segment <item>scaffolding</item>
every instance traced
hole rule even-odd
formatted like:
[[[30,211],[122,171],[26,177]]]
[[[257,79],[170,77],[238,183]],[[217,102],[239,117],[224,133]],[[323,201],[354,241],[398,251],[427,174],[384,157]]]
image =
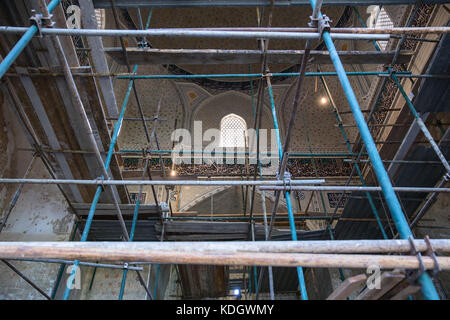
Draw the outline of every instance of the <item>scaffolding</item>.
[[[311,22],[309,28],[271,28],[272,8],[281,4],[276,1],[230,1],[228,5],[220,1],[193,2],[192,6],[222,6],[227,5],[266,6],[270,9],[268,25],[264,27],[242,28],[149,29],[152,10],[144,27],[140,7],[185,6],[191,5],[174,1],[135,1],[141,30],[60,29],[52,26],[52,12],[62,0],[53,0],[47,5],[44,0],[39,0],[39,11],[32,18],[33,24],[29,27],[0,26],[0,33],[24,34],[0,64],[0,78],[4,79],[7,87],[12,86],[8,78],[21,76],[8,70],[35,35],[51,38],[62,71],[28,76],[59,77],[63,76],[71,94],[70,98],[83,120],[83,128],[89,134],[91,150],[67,150],[45,149],[36,142],[33,146],[35,154],[23,178],[0,178],[0,184],[17,184],[18,188],[0,226],[1,231],[18,198],[24,184],[56,184],[64,194],[62,185],[93,185],[97,187],[79,242],[1,242],[0,247],[0,259],[48,299],[52,299],[28,279],[7,260],[24,260],[63,264],[58,281],[66,264],[73,265],[71,277],[75,275],[78,266],[87,265],[104,268],[124,269],[119,299],[123,298],[127,272],[133,270],[150,298],[154,296],[143,278],[139,265],[150,263],[235,265],[252,267],[265,266],[269,275],[271,297],[274,298],[272,266],[296,267],[301,299],[308,300],[303,267],[340,268],[365,268],[375,263],[383,269],[400,268],[421,270],[418,277],[425,299],[438,300],[439,296],[430,276],[425,270],[450,269],[450,258],[431,255],[429,250],[450,253],[450,240],[414,240],[411,229],[422,216],[438,193],[450,191],[445,185],[450,177],[450,165],[402,86],[400,79],[448,78],[448,75],[422,74],[394,70],[403,42],[408,39],[423,40],[407,36],[421,34],[449,34],[450,27],[410,27],[412,16],[403,28],[331,28],[327,17],[321,13],[321,6],[333,2],[309,0],[312,9]],[[174,179],[152,180],[149,162],[153,155],[159,159],[163,177],[166,177],[162,156],[172,156],[173,150],[161,150],[156,132],[161,105],[161,97],[155,117],[151,119],[145,118],[134,81],[173,79],[192,79],[196,78],[237,78],[258,83],[253,115],[257,141],[256,161],[252,180],[178,180]],[[164,223],[184,217],[173,217],[161,208],[154,186],[239,186],[245,189],[245,205],[248,199],[248,189],[251,188],[251,199],[248,217],[197,217],[206,220],[221,219],[226,220],[241,219],[249,223],[249,242],[214,242],[146,243],[132,242],[140,208],[142,190],[145,185],[151,186],[154,199],[162,226],[161,240],[164,240]],[[141,49],[145,47],[146,38],[159,37],[179,37],[254,39],[260,42],[261,72],[244,74],[150,75],[137,74],[138,65],[131,66],[122,37],[142,37]],[[394,81],[427,142],[431,145],[446,173],[437,187],[394,187],[383,162],[395,163],[402,160],[382,160],[371,132],[375,125],[367,126],[380,102],[381,93],[389,78]],[[326,154],[290,152],[291,136],[297,117],[304,78],[309,76],[320,77],[349,153],[330,153]],[[75,81],[76,77],[111,77],[128,82],[126,94],[119,114],[112,118],[115,122],[108,151],[104,153],[99,149]],[[62,46],[60,36],[119,37],[128,73],[78,73],[71,70]],[[347,191],[363,191],[370,204],[376,222],[384,240],[335,241],[331,224],[341,218],[336,212]],[[334,43],[336,39],[381,41],[400,39],[385,72],[346,72]],[[93,153],[102,169],[102,175],[94,180],[68,179],[32,179],[27,177],[37,156],[41,158],[52,173],[46,153]],[[313,158],[318,156],[339,158],[352,162],[353,168],[346,185],[326,185],[326,179],[312,179],[292,180],[287,168],[289,157]],[[125,243],[100,243],[87,241],[100,197],[105,190],[110,189]],[[278,149],[279,166],[275,180],[262,179],[258,131],[261,127],[262,103],[265,88],[268,93]],[[291,196],[292,191],[342,191],[335,211],[330,215],[295,218]],[[305,49],[297,54],[301,61],[299,73],[271,73],[267,65],[269,39],[306,39]],[[281,139],[271,81],[275,77],[297,77],[292,111],[284,141]],[[337,77],[341,85],[357,126],[363,146],[356,154],[343,128],[351,125],[344,124],[326,82],[326,77]],[[348,78],[369,75],[382,78],[382,85],[366,120]],[[144,169],[140,180],[113,180],[109,172],[112,159],[115,154],[135,154],[145,160]],[[142,121],[147,140],[147,147],[143,150],[115,150],[121,126],[126,121]],[[131,233],[127,230],[118,198],[112,186],[140,186],[133,214]],[[325,220],[330,240],[314,241],[301,241],[297,239],[296,220]],[[323,41],[336,72],[306,72],[314,39]],[[396,192],[431,193],[430,197],[412,222],[407,221]],[[400,240],[389,239],[371,196],[381,192],[390,212],[386,219],[394,224]],[[256,191],[275,191],[275,201],[270,218],[263,204],[263,217],[253,214]],[[288,219],[292,241],[279,242],[270,240],[275,221]],[[136,98],[140,117],[132,119],[124,116],[132,92]],[[379,185],[367,186],[360,164],[370,164]],[[263,219],[265,230],[265,242],[255,242],[254,222]],[[116,8],[128,5],[123,1],[95,1],[111,9],[118,28]],[[281,197],[286,200],[287,216],[276,216]],[[255,290],[257,295],[265,268],[260,268],[259,280],[254,267]],[[356,170],[362,185],[349,185]],[[92,1],[79,0],[86,10],[93,10]],[[62,299],[69,299],[71,290],[68,285]],[[371,1],[346,1],[353,6]],[[175,49],[172,53],[187,54],[184,49]],[[26,120],[26,114],[19,110],[18,114]],[[148,127],[149,120],[153,122],[152,132]],[[250,157],[250,152],[242,152],[243,157]],[[298,5],[306,5],[308,1],[298,1]],[[414,1],[395,1],[399,3],[414,3]],[[116,263],[103,265],[97,261]],[[250,176],[247,163],[246,177]],[[380,5],[384,1],[373,1]],[[153,149],[153,138],[157,147]],[[196,150],[192,154],[203,154]],[[228,54],[225,49],[220,54]],[[368,159],[360,159],[367,154]]]

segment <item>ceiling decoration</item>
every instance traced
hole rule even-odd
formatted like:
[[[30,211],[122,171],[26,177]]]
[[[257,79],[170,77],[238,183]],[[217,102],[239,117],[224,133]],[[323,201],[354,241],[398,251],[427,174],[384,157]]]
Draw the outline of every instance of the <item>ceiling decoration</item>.
[[[170,9],[154,9],[151,20],[150,28],[185,27],[214,27],[257,26],[256,8],[172,8]],[[181,42],[176,38],[161,38],[153,38],[149,43],[149,47],[160,48],[180,48],[203,49],[213,48],[244,49],[258,49],[257,43],[245,40],[229,39],[202,39],[184,38]],[[260,64],[246,65],[219,65],[208,66],[196,65],[180,66],[171,64],[165,66],[170,74],[187,75],[194,74],[247,73],[260,72]],[[272,26],[277,27],[305,27],[309,21],[310,12],[301,7],[293,7],[287,11],[282,8],[274,8]],[[190,79],[190,81],[207,88],[227,90],[250,90],[250,81],[232,80],[215,80],[204,78],[202,79]],[[352,7],[327,7],[327,14],[334,22],[334,27],[346,26],[352,14]],[[290,48],[295,49],[304,49],[305,41],[281,40],[271,40],[270,49]],[[120,10],[122,18],[130,29],[138,29],[138,25],[132,21],[138,21],[136,11],[125,10]],[[271,72],[298,72],[299,65],[271,65],[270,68]],[[271,82],[276,83],[284,80],[288,77],[277,77]],[[319,50],[323,49],[323,43],[317,43],[315,49]],[[142,17],[147,16],[149,10],[141,10]],[[269,14],[265,11],[263,25]]]

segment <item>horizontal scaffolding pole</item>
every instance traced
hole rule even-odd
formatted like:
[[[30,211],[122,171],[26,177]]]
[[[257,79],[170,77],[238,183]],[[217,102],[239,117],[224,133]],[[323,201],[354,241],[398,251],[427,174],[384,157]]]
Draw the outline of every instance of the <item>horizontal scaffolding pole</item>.
[[[408,128],[412,125],[410,124],[371,124],[371,127],[408,127]],[[357,127],[357,125],[355,124],[344,124],[340,125],[333,125],[336,127],[342,126],[343,127]],[[437,124],[429,124],[429,126],[438,126],[440,125],[445,126],[449,126],[450,124],[446,123],[440,123],[439,125]]]
[[[268,185],[272,186],[283,185],[283,181],[277,180],[238,181],[224,180],[104,180],[100,179],[88,180],[62,179],[20,179],[0,178],[0,183],[17,184],[23,183],[28,184],[65,184],[88,185],[165,185],[178,185],[201,186],[259,186]],[[308,180],[291,180],[289,184],[296,185],[301,185],[305,184],[309,185],[316,184],[321,184],[325,183],[325,179],[310,179]]]
[[[418,256],[382,255],[374,255],[373,253],[387,253],[387,248],[401,252],[410,252],[411,249],[407,240],[370,240],[334,241],[256,242],[180,242],[174,243],[162,242],[3,242],[0,248],[0,259],[8,259],[17,257],[28,258],[54,258],[83,260],[87,261],[144,262],[172,264],[238,265],[261,266],[307,267],[330,268],[342,267],[347,268],[365,268],[375,265],[383,269],[403,268],[410,269],[416,269],[420,268]],[[432,244],[435,250],[449,252],[450,246],[450,240],[432,240]],[[438,257],[437,261],[442,270],[450,270],[450,257]],[[435,267],[434,261],[431,257],[423,256],[422,260],[426,269],[431,269]],[[422,240],[415,240],[419,251],[427,250]],[[389,241],[377,245],[371,244],[370,241]],[[261,247],[250,250],[252,244]],[[355,252],[362,253],[370,252],[372,254],[355,254]],[[316,248],[312,249],[311,243],[315,243]],[[347,242],[346,247],[338,244]],[[298,253],[307,250],[309,253]],[[346,254],[340,252],[351,252]]]
[[[138,121],[142,122],[142,118],[127,117],[122,119],[124,121]],[[152,118],[154,119],[148,118],[144,118],[144,121],[152,122],[156,120],[161,121],[168,121],[168,119],[162,119],[156,118],[158,119]],[[116,121],[119,119],[116,117],[106,117],[106,120],[111,121]]]
[[[178,151],[164,150],[147,150],[146,153],[151,154],[177,154],[182,153],[184,159],[186,156],[183,154],[205,155],[221,155],[219,154],[228,155],[249,155],[256,158],[256,152],[250,152],[252,153],[241,151],[232,152],[226,151],[210,151],[212,152],[182,150],[182,152]],[[337,157],[356,156],[356,153],[303,153],[293,152],[288,154],[291,156],[317,157]],[[276,152],[273,153],[269,152],[261,152],[258,154],[265,156],[277,156]],[[119,152],[126,153],[139,153],[140,150],[128,150],[124,149]],[[140,152],[142,155],[142,150]]]
[[[372,222],[377,220],[373,218],[343,218],[339,215],[335,215],[334,217],[326,216],[295,216],[294,219],[295,221],[314,220],[335,220],[339,219],[341,221],[364,222]],[[248,217],[244,216],[240,217],[227,217],[195,216],[191,217],[187,216],[185,217],[166,217],[162,219],[167,220],[201,220],[208,221],[221,220],[219,221],[228,220],[243,220],[248,221]],[[285,216],[280,217],[278,213],[276,219],[278,224],[282,221],[289,221],[289,217]],[[149,217],[145,220],[160,220],[160,218],[154,217]],[[252,217],[253,220],[263,220],[265,217]],[[389,221],[391,220],[385,219],[380,219],[380,221]],[[315,211],[314,214],[318,214]],[[423,220],[426,221],[426,219]]]
[[[132,270],[143,271],[143,267],[137,267],[121,265],[105,264],[100,263],[82,262],[77,263],[81,266],[92,267],[96,267],[114,269],[127,269]],[[72,260],[52,259],[46,259],[16,258],[12,258],[8,260],[31,262],[49,263],[66,264],[73,264],[76,262]]]
[[[247,39],[276,39],[299,40],[320,40],[320,33],[314,32],[308,33],[286,32],[258,32],[236,31],[208,31],[184,29],[172,29],[174,28],[158,29],[134,30],[129,29],[125,30],[119,29],[77,29],[55,28],[41,28],[40,32],[44,35],[75,36],[96,36],[119,37],[172,37],[205,38]],[[336,33],[331,35],[333,40],[390,40],[390,34],[370,34],[348,33]],[[0,33],[4,33],[21,34],[27,32],[29,28],[25,27],[0,26]]]
[[[388,109],[381,110],[379,111],[387,112],[400,111],[403,109],[401,108],[392,108]],[[345,114],[350,114],[353,112],[351,111],[340,111],[339,113],[340,115]],[[362,113],[369,113],[372,111],[370,110],[361,110]]]
[[[409,240],[393,239],[391,240],[338,240],[284,241],[203,241],[193,242],[189,241],[165,242],[154,241],[144,242],[99,242],[95,241],[81,242],[74,241],[68,242],[1,242],[0,251],[0,258],[5,260],[5,254],[10,254],[22,245],[27,256],[36,254],[41,251],[45,253],[46,247],[50,250],[47,254],[62,253],[70,254],[85,250],[90,254],[96,251],[106,250],[110,251],[117,250],[117,254],[126,253],[126,250],[138,252],[152,251],[200,252],[209,253],[220,252],[226,254],[238,252],[245,253],[339,253],[410,253],[411,248]],[[431,239],[430,242],[434,250],[440,253],[450,253],[450,239]],[[414,243],[418,252],[425,252],[427,248],[426,241],[422,239],[414,239]],[[14,258],[9,255],[8,259]]]
[[[259,187],[260,190],[277,191],[350,191],[348,192],[358,191],[377,192],[382,191],[381,187],[361,186],[291,186],[287,185],[285,186],[263,186]],[[427,193],[432,192],[441,192],[446,193],[450,192],[450,188],[442,188],[420,187],[393,187],[394,191],[399,192],[423,192]]]
[[[248,221],[248,216],[244,216],[238,217],[234,216],[230,217],[225,217],[221,216],[217,217],[213,216],[185,216],[183,217],[171,216],[163,218],[165,220],[243,220]],[[331,218],[328,216],[295,216],[293,220],[328,220]],[[290,218],[286,217],[288,216],[280,217],[277,216],[277,221],[285,220],[286,221]],[[252,219],[257,220],[262,220],[265,218],[261,216],[257,217],[253,216]],[[149,217],[145,220],[155,220],[160,219],[155,217]]]
[[[293,152],[288,154],[291,157],[348,157],[356,156],[356,153],[303,153]],[[238,151],[234,152],[226,151],[213,151],[209,152],[199,151],[193,151],[183,150],[182,153],[204,155],[217,155],[221,154],[226,155],[249,155],[250,152],[242,152]],[[93,151],[81,150],[71,150],[42,148],[42,151],[52,153],[72,153],[93,154]],[[142,158],[142,150],[132,149],[125,149],[113,152],[113,154],[139,154],[139,157]],[[174,153],[178,154],[180,151],[162,150],[145,150],[144,152],[148,154],[166,154],[168,155]],[[18,150],[23,151],[35,151],[31,148],[18,148]],[[272,156],[272,153],[268,152],[266,153],[260,152],[260,155],[268,156]],[[250,155],[256,157],[256,153],[251,153]],[[186,158],[184,155],[181,157]],[[276,153],[273,154],[275,157]]]
[[[190,79],[213,78],[260,78],[264,75],[260,73],[238,74],[197,74],[175,75],[171,74],[159,75],[141,75],[134,73],[78,73],[76,72],[78,68],[74,68],[72,75],[78,77],[114,77],[118,79],[131,79],[135,80],[142,79]],[[5,76],[16,77],[24,76],[35,77],[56,77],[65,75],[61,73],[49,72],[43,73],[30,72],[26,73],[6,73]],[[397,77],[417,78],[421,78],[425,77],[430,78],[448,78],[448,75],[432,74],[413,75],[410,71],[402,71],[396,73]],[[367,71],[365,72],[346,72],[347,76],[373,76],[388,77],[391,75],[387,72]],[[309,72],[304,75],[310,77],[321,76],[337,76],[337,72]],[[298,73],[270,73],[270,77],[295,77],[299,75]]]
[[[439,161],[411,160],[382,160],[382,162],[389,163],[411,164],[427,164],[436,165],[440,165],[443,164]],[[360,160],[352,159],[343,159],[344,162],[350,162],[354,163],[365,162],[370,162],[370,160],[366,159],[358,159]]]
[[[392,27],[374,28],[352,27],[342,27],[344,28],[334,27],[330,28],[330,32],[333,33],[378,34],[397,34],[401,35],[408,34],[441,34],[450,33],[450,27],[444,26],[433,26],[429,27]],[[269,27],[271,28],[263,27],[220,27],[218,28],[188,28],[187,30],[198,31],[235,31],[268,32],[286,32],[309,33],[313,33],[318,30],[314,28],[288,27]],[[173,30],[186,30],[185,28],[173,28]],[[419,38],[413,40],[423,40]]]
[[[212,78],[259,78],[263,77],[263,73],[252,73],[250,74],[206,74],[184,75],[134,75],[130,74],[126,75],[117,75],[116,79],[184,79]],[[370,71],[368,72],[347,72],[346,74],[349,76],[389,76],[389,72],[382,72]],[[337,76],[337,72],[309,72],[304,74],[307,76]],[[298,77],[300,73],[270,73],[269,76],[274,77]],[[407,71],[397,73],[397,76],[403,77],[404,76],[411,76],[411,72]]]
[[[280,7],[303,6],[310,6],[310,0],[278,0],[273,2],[269,0],[132,0],[115,0],[113,5],[117,8],[167,8],[190,7],[251,7],[272,6]],[[416,0],[323,0],[323,6],[354,6],[385,5],[403,5],[407,4],[412,5],[416,3]],[[111,8],[111,0],[93,0],[94,6],[96,8]],[[422,4],[443,4],[448,3],[448,1],[442,0],[422,0]]]

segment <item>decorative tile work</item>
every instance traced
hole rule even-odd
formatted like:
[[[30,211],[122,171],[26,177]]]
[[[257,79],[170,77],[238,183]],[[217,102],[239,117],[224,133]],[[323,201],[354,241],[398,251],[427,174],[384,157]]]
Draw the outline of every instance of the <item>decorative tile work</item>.
[[[157,132],[161,149],[170,149],[172,145],[170,141],[170,134],[174,127],[175,114],[178,115],[178,127],[191,128],[194,119],[203,121],[203,132],[209,128],[219,128],[222,117],[230,113],[234,113],[244,118],[249,128],[253,126],[253,114],[250,90],[236,91],[217,89],[205,89],[186,80],[182,80],[175,82],[159,80],[142,80],[137,82],[139,92],[143,92],[143,101],[146,117],[152,117],[162,91],[166,92],[160,116],[170,120],[159,123]],[[314,91],[316,78],[306,78],[290,150],[300,152],[309,152],[302,118],[306,121],[313,152],[347,152],[343,137],[337,126],[337,122],[330,106],[321,104],[317,102],[325,93],[319,80],[317,85],[318,91]],[[256,26],[256,12],[251,8],[191,9],[154,9],[150,28],[171,27],[199,27]],[[256,42],[227,39],[196,39],[152,38],[151,42],[153,47],[168,48],[257,48]],[[295,78],[288,78],[273,86],[279,124],[283,136],[292,110]],[[126,121],[119,141],[121,149],[139,149],[145,147],[146,141],[142,123],[135,121]],[[305,26],[310,13],[300,8],[287,9],[275,8],[273,26]],[[362,109],[366,109],[368,105],[368,98],[374,91],[374,77],[349,77]],[[248,66],[228,66],[191,66],[186,70],[195,73],[248,73]],[[349,111],[348,105],[339,83],[336,77],[327,77],[326,80],[339,111]],[[272,129],[273,125],[269,100],[266,91],[262,128]],[[303,48],[301,41],[292,42],[286,41],[270,41],[271,49],[288,48]],[[163,67],[152,66],[141,66],[138,73],[157,74],[168,73]],[[336,41],[337,47],[343,50],[353,50],[363,42]],[[117,79],[118,101],[122,100],[125,91],[126,81]],[[342,9],[327,7],[326,13],[336,21],[342,13]],[[138,117],[135,99],[131,98],[127,116]],[[346,127],[345,131],[352,142],[357,138],[358,130],[354,127]],[[344,124],[354,125],[352,114],[343,114],[342,119]],[[349,71],[367,71],[364,66],[344,66]],[[322,71],[334,71],[332,65],[322,66]],[[259,72],[260,66],[254,65],[250,72]],[[256,96],[257,89],[255,80],[253,89]],[[317,71],[312,65],[309,71]],[[347,24],[356,23],[349,19]],[[270,70],[275,73],[277,69]]]
[[[316,93],[315,88],[315,78],[307,77],[304,81],[295,125],[292,138],[291,150],[298,152],[310,152],[307,140],[307,133],[308,133],[311,145],[312,152],[317,153],[334,152],[332,153],[348,152],[342,134],[336,125],[338,123],[330,105],[320,103],[321,97],[327,97],[319,78]],[[326,82],[337,107],[340,112],[349,110],[348,104],[338,80],[336,77],[326,77]],[[295,93],[295,81],[288,92],[281,108],[281,116],[279,121],[283,122],[284,128],[287,128],[292,111],[293,100]],[[350,140],[355,139],[357,132],[357,128],[345,128],[346,133]],[[353,118],[351,114],[342,114],[342,120],[344,124],[354,124]],[[351,76],[350,81],[355,90],[356,95],[362,104],[363,100],[354,79]],[[328,67],[323,67],[322,71],[332,71],[332,66]],[[303,123],[306,122],[306,131]]]
[[[178,81],[174,83],[178,91],[182,101],[188,111],[192,110],[200,103],[212,95],[207,91],[201,87],[197,85],[190,82],[182,82]]]
[[[339,201],[341,198],[342,192],[328,192],[327,195],[329,206],[332,208],[336,208],[337,205],[340,208],[344,208],[349,196],[352,194],[350,193],[344,193],[344,196],[343,196],[341,201]]]
[[[225,8],[184,8],[154,9],[150,28],[175,28],[240,27],[257,27],[257,12],[255,8]],[[156,48],[214,49],[259,49],[257,41],[249,41],[245,39],[231,39],[183,38],[180,42],[179,38],[156,37],[150,40],[151,45]],[[305,10],[305,7],[276,8],[275,7],[273,13],[272,27],[306,27],[312,9]],[[213,66],[201,65],[181,65],[184,70],[194,73],[248,73],[248,65],[217,65]],[[270,49],[303,49],[306,41],[288,40],[270,40]],[[327,7],[323,10],[333,21],[337,22],[343,11],[343,7]],[[278,72],[288,67],[288,65],[274,65],[270,67],[273,72]],[[253,65],[250,72],[260,72],[260,65]],[[267,24],[268,12],[266,9],[262,26]]]
[[[185,111],[175,86],[173,82],[169,80],[137,80],[136,85],[145,117],[149,118],[153,118],[156,113],[158,103],[163,95],[159,117],[168,121],[159,121],[156,132],[161,149],[165,150],[173,148],[170,140],[170,136],[174,128],[175,118],[178,118],[178,128],[182,125],[184,121]],[[147,147],[147,142],[145,132],[141,121],[124,121],[119,138],[118,142],[121,149],[141,149]],[[127,80],[116,80],[114,86],[119,107],[120,107],[124,98],[128,82]],[[125,117],[140,117],[135,98],[132,92],[126,112]],[[165,74],[164,69],[158,66],[146,66],[139,66],[139,72],[145,74]],[[152,122],[147,122],[150,134],[151,133],[153,124]],[[157,149],[154,138],[152,149]],[[125,71],[125,67],[121,67],[121,72]]]

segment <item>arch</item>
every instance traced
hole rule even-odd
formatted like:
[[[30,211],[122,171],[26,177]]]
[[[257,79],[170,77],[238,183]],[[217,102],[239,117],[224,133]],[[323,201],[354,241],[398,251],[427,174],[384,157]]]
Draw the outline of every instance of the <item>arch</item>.
[[[203,203],[207,206],[210,204],[211,198],[220,194],[225,195],[224,193],[228,192],[232,193],[235,187],[229,186],[221,186],[212,190],[204,191],[206,192],[197,195],[181,207],[178,211],[183,212],[189,211],[198,205]],[[259,190],[256,191],[255,205],[254,212],[258,213],[262,213],[261,204],[262,196],[262,192]],[[275,196],[270,192],[265,192],[265,200],[269,202],[266,202],[268,215],[271,211],[273,207],[271,207],[275,200]],[[280,199],[279,207],[278,212],[286,212],[287,210],[286,204],[285,200]],[[239,202],[242,199],[238,199],[235,200]],[[200,213],[206,213],[205,211]],[[237,211],[232,213],[238,213]]]
[[[247,125],[247,128],[252,128],[254,119],[253,114],[253,109],[251,96],[240,92],[233,91],[229,91],[216,95],[212,96],[202,101],[200,104],[195,107],[190,116],[188,128],[193,132],[193,127],[194,121],[202,121],[202,134],[208,129],[212,128],[220,130],[220,124],[223,117],[232,113],[244,119]],[[269,106],[265,103],[263,103],[261,129],[268,129],[268,136],[273,126],[273,122]],[[204,146],[208,144],[208,142],[204,142]]]

